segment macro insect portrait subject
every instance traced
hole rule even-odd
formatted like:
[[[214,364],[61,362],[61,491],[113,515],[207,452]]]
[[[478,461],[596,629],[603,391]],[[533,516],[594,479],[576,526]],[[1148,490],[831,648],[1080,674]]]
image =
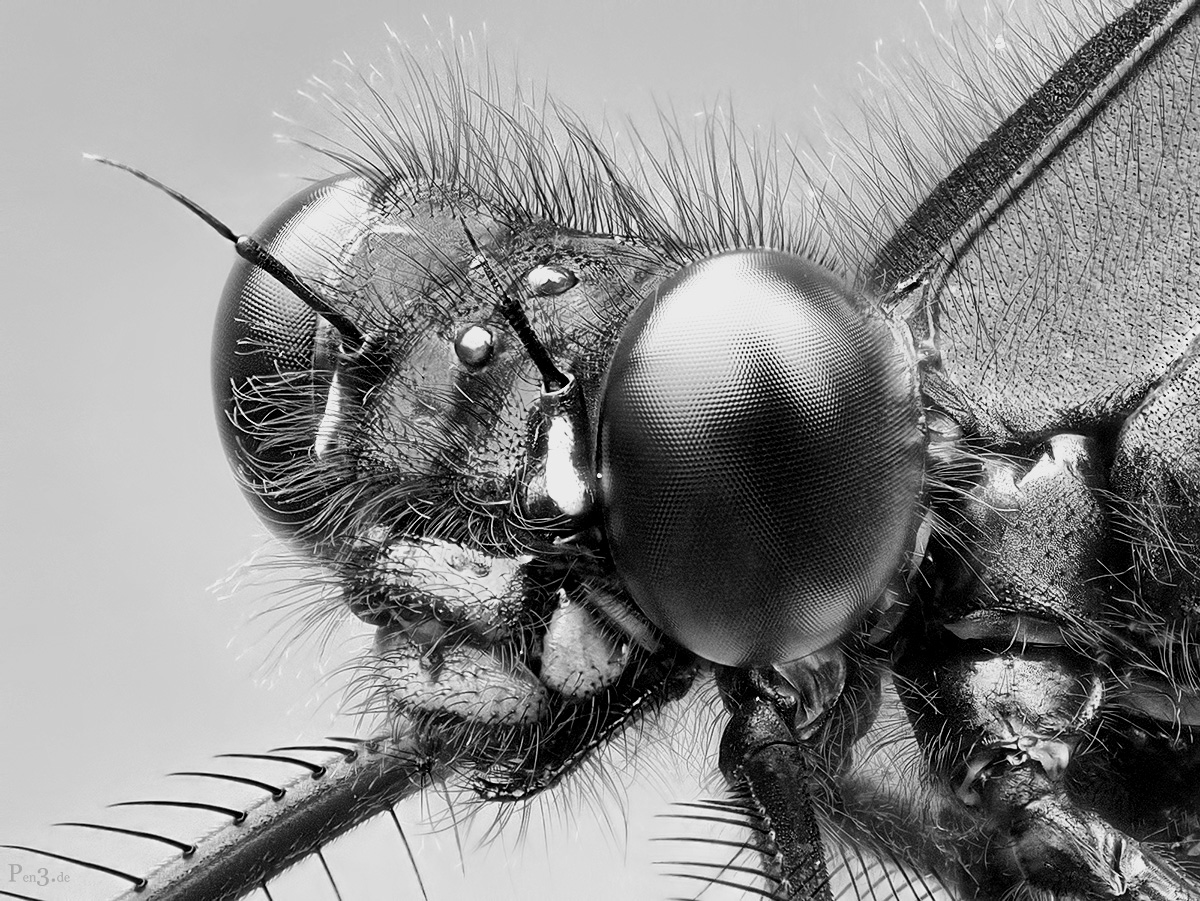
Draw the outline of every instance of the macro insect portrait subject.
[[[810,151],[710,110],[694,138],[667,112],[659,138],[588,121],[540,93],[509,85],[458,36],[419,65],[400,50],[393,72],[343,65],[343,85],[314,81],[308,95],[339,124],[291,134],[322,152],[326,168],[248,237],[197,211],[237,246],[238,261],[221,297],[213,356],[218,428],[242,492],[274,533],[311,570],[288,589],[281,556],[258,565],[292,623],[331,652],[364,641],[338,675],[365,732],[266,744],[182,771],[178,789],[134,796],[101,818],[72,819],[48,840],[5,845],[9,897],[288,897],[286,867],[307,857],[326,897],[424,892],[430,857],[389,808],[418,799],[428,828],[468,866],[462,827],[491,815],[496,836],[610,810],[625,769],[653,756],[655,740],[711,770],[704,794],[677,802],[663,820],[661,867],[687,894],[748,893],[771,897],[1191,898],[1197,895],[1196,683],[1192,626],[1196,556],[1192,99],[1197,26],[1191,4],[1142,2],[1127,9],[1069,9],[1045,35],[1016,34],[1032,57],[958,66],[957,97],[921,85],[929,104],[906,135],[900,113],[870,120],[867,152],[836,144]],[[332,836],[378,815],[412,884],[357,887],[358,865],[330,866]],[[995,96],[994,133],[975,149],[954,119]],[[65,847],[61,829],[111,838],[102,858]],[[77,766],[96,763],[85,733]],[[186,682],[164,680],[187,706]],[[179,185],[227,222],[231,215]]]

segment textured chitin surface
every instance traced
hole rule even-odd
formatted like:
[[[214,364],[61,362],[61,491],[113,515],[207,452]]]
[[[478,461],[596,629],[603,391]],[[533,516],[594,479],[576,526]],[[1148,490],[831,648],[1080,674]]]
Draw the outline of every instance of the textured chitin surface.
[[[889,326],[833,277],[800,257],[763,251],[723,254],[686,268],[663,285],[632,317],[606,379],[600,430],[601,476],[609,537],[615,558],[632,593],[651,618],[695,653],[728,665],[760,664],[800,657],[837,639],[880,594],[898,566],[921,484],[921,438],[909,371]]]
[[[1175,34],[1129,73],[1088,125],[1077,122],[1064,133],[1062,152],[1042,167],[1017,175],[1024,183],[1011,198],[953,247],[954,261],[932,290],[946,372],[960,389],[983,432],[997,435],[1038,433],[1058,429],[1076,429],[1094,420],[1117,422],[1189,347],[1200,328],[1200,262],[1196,257],[1200,212],[1193,207],[1194,186],[1200,177],[1200,99],[1193,92],[1200,24],[1191,13]]]

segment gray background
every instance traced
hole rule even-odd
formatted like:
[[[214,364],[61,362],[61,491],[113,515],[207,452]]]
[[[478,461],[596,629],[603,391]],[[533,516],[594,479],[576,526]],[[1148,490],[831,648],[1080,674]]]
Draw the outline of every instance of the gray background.
[[[321,687],[313,641],[281,658],[277,643],[295,631],[269,615],[264,624],[247,620],[270,607],[268,590],[251,589],[219,602],[209,587],[264,544],[263,532],[233,486],[218,448],[208,394],[209,333],[232,250],[183,209],[130,178],[81,160],[83,150],[109,155],[143,168],[194,197],[238,229],[251,229],[312,172],[299,154],[272,139],[281,126],[271,113],[302,110],[295,91],[344,51],[369,61],[387,42],[383,21],[415,44],[429,40],[422,13],[445,35],[448,17],[489,45],[503,70],[515,59],[525,77],[541,78],[593,123],[604,113],[651,122],[655,99],[673,104],[683,119],[730,92],[743,126],[772,123],[800,141],[814,132],[812,110],[852,119],[865,62],[923,52],[958,14],[956,7],[908,0],[801,0],[734,5],[723,2],[487,3],[468,0],[332,3],[0,2],[0,258],[4,373],[0,457],[0,841],[37,841],[50,821],[96,815],[99,805],[152,791],[166,770],[201,765],[213,752],[256,749],[324,733],[335,704]],[[575,819],[595,820],[597,802],[575,807],[549,804],[506,873],[507,837],[491,855],[467,857],[471,889],[456,888],[454,843],[437,837],[421,840],[441,899],[471,890],[489,897],[657,897],[674,891],[633,859],[648,858],[642,833],[664,827],[635,825],[628,839],[620,810],[610,830],[575,835]],[[962,12],[978,29],[994,28],[994,9],[973,1]],[[327,659],[341,663],[349,649],[332,647]]]

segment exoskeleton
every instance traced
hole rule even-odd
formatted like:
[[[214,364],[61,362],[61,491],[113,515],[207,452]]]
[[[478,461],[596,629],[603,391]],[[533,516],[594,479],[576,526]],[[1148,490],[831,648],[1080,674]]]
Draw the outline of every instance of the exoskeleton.
[[[328,151],[347,171],[305,188],[247,238],[228,232],[241,257],[225,288],[214,343],[214,387],[225,450],[247,497],[278,536],[329,572],[340,605],[377,629],[358,684],[382,724],[374,736],[269,754],[272,776],[255,775],[259,800],[216,811],[229,822],[200,841],[182,840],[159,870],[123,875],[139,898],[234,898],[414,791],[449,777],[494,804],[514,804],[554,786],[621,730],[714,685],[723,711],[719,766],[730,792],[693,813],[744,824],[755,864],[689,874],[783,898],[826,898],[847,885],[859,896],[1182,899],[1200,897],[1197,659],[1194,631],[1200,531],[1196,343],[1200,266],[1196,263],[1200,28],[1193,3],[1144,0],[1104,26],[891,229],[859,244],[849,261],[838,234],[816,249],[779,198],[787,180],[773,153],[712,132],[692,158],[674,136],[638,167],[568,114],[507,104],[455,77],[418,81],[411,96],[381,110],[371,82],[341,112],[363,147]]]

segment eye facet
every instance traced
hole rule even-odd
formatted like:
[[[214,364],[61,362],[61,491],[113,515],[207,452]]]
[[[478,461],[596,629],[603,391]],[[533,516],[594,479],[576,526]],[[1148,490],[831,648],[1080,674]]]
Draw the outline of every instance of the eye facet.
[[[531,270],[525,277],[527,287],[532,296],[555,296],[566,292],[578,282],[576,275],[571,271],[552,265],[542,265]]]
[[[843,637],[882,596],[899,567],[921,509],[924,439],[909,358],[888,321],[837,279],[806,259],[766,249],[727,252],[687,266],[663,283],[630,317],[610,365],[601,400],[597,454],[606,533],[618,571],[642,611],[671,637],[704,658],[735,667],[787,662],[818,650]]]
[[[487,328],[476,325],[472,325],[461,332],[455,341],[454,347],[455,353],[460,362],[466,367],[473,370],[481,368],[491,361],[495,351],[495,341],[493,333]]]

